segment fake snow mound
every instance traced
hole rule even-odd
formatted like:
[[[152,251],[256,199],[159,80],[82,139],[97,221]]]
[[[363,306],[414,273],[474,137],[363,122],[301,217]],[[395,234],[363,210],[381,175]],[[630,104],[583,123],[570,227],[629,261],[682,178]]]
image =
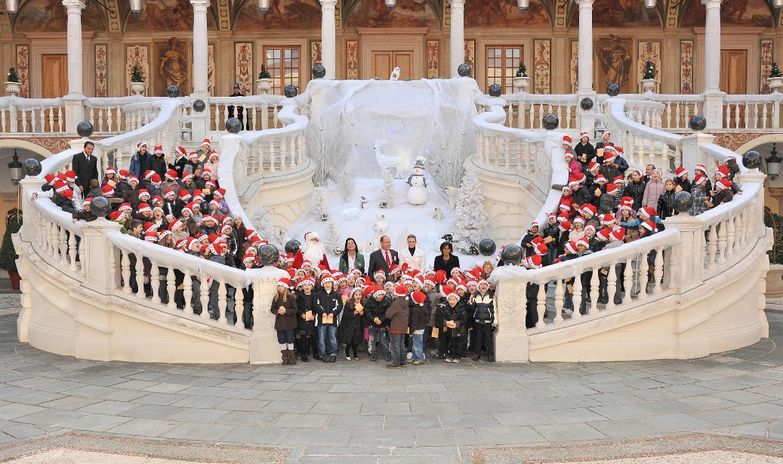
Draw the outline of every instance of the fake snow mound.
[[[369,258],[369,254],[379,248],[378,236],[373,227],[378,223],[379,215],[383,215],[388,226],[385,234],[390,236],[393,249],[400,251],[407,248],[406,236],[411,233],[417,236],[419,246],[424,251],[427,268],[432,268],[435,256],[440,254],[439,248],[444,234],[453,234],[455,219],[445,195],[428,174],[427,176],[428,203],[421,205],[412,205],[407,202],[407,178],[394,180],[395,200],[389,208],[379,208],[382,197],[383,179],[355,177],[355,187],[349,202],[344,202],[338,188],[332,182],[327,186],[326,201],[329,221],[321,221],[314,211],[307,213],[289,229],[288,238],[303,242],[303,235],[307,232],[317,232],[328,249],[327,255],[332,269],[338,269],[339,257],[330,250],[329,223],[334,222],[339,233],[336,246],[341,250],[344,246],[345,240],[349,237],[354,237],[367,265]],[[482,264],[486,258],[482,256],[468,256],[456,251],[463,269]],[[443,213],[443,218],[439,221],[433,218],[435,208],[439,208]],[[367,200],[366,210],[360,208],[361,196],[365,196]],[[489,257],[491,261],[495,262],[495,257]]]

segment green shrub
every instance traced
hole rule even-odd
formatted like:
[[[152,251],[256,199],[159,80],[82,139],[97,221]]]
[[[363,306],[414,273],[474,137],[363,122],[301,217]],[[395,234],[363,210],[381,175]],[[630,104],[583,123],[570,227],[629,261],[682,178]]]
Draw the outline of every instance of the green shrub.
[[[17,271],[15,261],[18,256],[15,251],[11,236],[20,230],[23,221],[21,212],[14,208],[8,214],[6,221],[6,229],[3,237],[2,246],[0,246],[0,269],[11,271]]]

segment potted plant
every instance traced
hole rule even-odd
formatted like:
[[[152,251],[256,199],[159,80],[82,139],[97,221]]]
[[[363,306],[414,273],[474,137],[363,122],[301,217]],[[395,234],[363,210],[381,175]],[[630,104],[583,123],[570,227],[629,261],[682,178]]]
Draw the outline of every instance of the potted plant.
[[[273,82],[271,74],[266,69],[265,65],[262,65],[259,72],[257,81],[257,90],[259,94],[267,94],[271,92],[273,86]]]
[[[783,75],[775,62],[773,62],[771,66],[770,74],[768,78],[768,84],[771,90],[775,91],[779,88],[783,86]]]
[[[144,95],[146,88],[146,84],[144,80],[143,71],[139,64],[134,64],[131,69],[130,82],[129,87],[132,95]]]
[[[527,75],[526,71],[526,67],[521,61],[515,75],[512,80],[515,93],[516,92],[527,92],[529,88],[529,83],[530,79]]]
[[[21,86],[16,69],[12,66],[7,73],[7,79],[5,83],[5,90],[7,95],[12,96],[19,96],[21,90]]]
[[[642,87],[643,92],[653,92],[657,83],[656,78],[656,71],[654,63],[651,61],[646,61],[643,76],[641,81]]]
[[[19,209],[15,208],[10,210],[6,219],[6,228],[0,248],[0,268],[7,271],[11,282],[12,288],[18,290],[19,288],[20,277],[16,267],[16,260],[18,257],[15,251],[12,239],[12,235],[18,232],[22,225],[22,214]]]

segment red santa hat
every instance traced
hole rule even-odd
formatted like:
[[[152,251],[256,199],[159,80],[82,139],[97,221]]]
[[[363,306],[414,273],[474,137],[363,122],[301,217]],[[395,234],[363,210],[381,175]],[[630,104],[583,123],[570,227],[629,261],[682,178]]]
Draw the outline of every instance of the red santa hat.
[[[680,166],[676,168],[675,173],[676,177],[687,177],[688,175],[688,171],[682,166]]]
[[[147,203],[143,202],[141,204],[140,202],[137,208],[137,211],[140,213],[144,212],[151,211],[151,207]]]
[[[163,149],[162,145],[157,145],[154,147],[153,154],[163,154]]]
[[[397,297],[403,297],[407,296],[408,292],[408,288],[404,285],[396,285],[394,291],[394,295]]]
[[[176,170],[172,169],[170,169],[166,171],[165,175],[166,179],[173,180],[177,179],[178,177]]]
[[[178,157],[181,157],[186,155],[187,154],[187,150],[186,148],[182,146],[179,146],[175,148],[175,152]]]
[[[562,139],[562,144],[570,147],[572,144],[572,138],[568,135],[564,135]]]
[[[532,255],[534,256],[530,256],[527,262],[528,266],[532,269],[538,269],[542,267],[543,265],[543,260],[542,256],[538,255]]]
[[[114,195],[114,189],[109,184],[105,184],[102,188],[103,195],[106,197],[110,197]]]
[[[731,189],[732,186],[732,182],[726,177],[722,177],[716,182],[715,186],[717,191],[721,191],[727,189]]]
[[[613,242],[619,242],[624,241],[626,231],[625,228],[621,227],[618,226],[613,228],[610,234],[610,240]]]
[[[649,231],[650,232],[656,232],[657,228],[655,222],[651,220],[648,220],[641,223],[641,227]]]
[[[277,283],[277,286],[280,287],[291,288],[291,280],[288,278],[280,278]]]

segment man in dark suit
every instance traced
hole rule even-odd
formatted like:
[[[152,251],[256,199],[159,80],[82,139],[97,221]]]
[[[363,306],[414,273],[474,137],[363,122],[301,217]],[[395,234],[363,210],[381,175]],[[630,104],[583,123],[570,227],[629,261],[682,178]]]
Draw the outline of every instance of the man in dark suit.
[[[92,179],[99,179],[97,164],[97,158],[93,156],[94,146],[94,142],[86,141],[83,146],[83,152],[74,155],[72,159],[72,169],[76,174],[77,179],[75,183],[79,186],[82,192],[88,192],[90,188],[89,186]]]
[[[367,274],[371,276],[376,270],[381,269],[385,272],[388,280],[389,270],[390,266],[394,264],[399,265],[399,256],[397,251],[391,249],[391,241],[388,235],[384,235],[380,237],[381,248],[375,251],[370,254],[369,263]]]

